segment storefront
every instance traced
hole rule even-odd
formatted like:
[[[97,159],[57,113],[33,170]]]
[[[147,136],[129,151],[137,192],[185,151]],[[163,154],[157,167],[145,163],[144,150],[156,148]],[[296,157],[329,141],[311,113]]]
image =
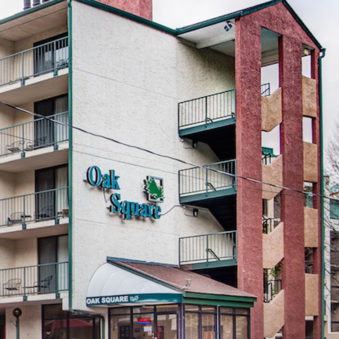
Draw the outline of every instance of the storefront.
[[[109,318],[109,339],[139,339],[143,338],[170,339],[210,339],[214,338],[231,339],[250,339],[250,309],[256,300],[254,296],[204,276],[189,271],[185,271],[172,266],[108,260],[108,262],[97,269],[89,285],[86,302],[88,307],[107,307]]]

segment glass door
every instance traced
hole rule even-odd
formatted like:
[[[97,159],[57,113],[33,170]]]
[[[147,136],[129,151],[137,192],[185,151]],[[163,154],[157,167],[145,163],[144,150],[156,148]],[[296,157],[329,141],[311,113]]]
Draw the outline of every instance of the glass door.
[[[37,170],[35,173],[35,218],[37,221],[41,220],[50,219],[55,217],[55,193],[53,190],[55,187],[55,168],[46,168],[48,169]]]
[[[49,120],[43,119],[39,117],[36,117],[34,127],[34,146],[35,148],[48,146],[53,144],[54,138],[54,133],[53,122]],[[54,112],[54,98],[36,102],[34,105],[34,111],[40,115],[47,116],[51,116]]]
[[[58,238],[57,259],[58,264],[57,269],[57,290],[60,291],[64,290],[68,290],[68,266],[64,263],[68,262],[68,237],[69,236],[65,235],[63,236],[59,236]]]
[[[39,262],[38,283],[37,285],[39,293],[47,293],[56,291],[56,273],[57,251],[57,245],[58,247],[57,237],[49,237],[45,238],[38,238],[38,258]]]

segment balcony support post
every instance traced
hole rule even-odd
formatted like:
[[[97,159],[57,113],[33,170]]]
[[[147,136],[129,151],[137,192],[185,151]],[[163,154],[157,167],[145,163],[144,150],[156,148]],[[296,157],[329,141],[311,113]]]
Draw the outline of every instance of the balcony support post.
[[[208,264],[209,258],[209,235],[207,235],[206,238],[206,261]]]
[[[21,129],[21,158],[24,158],[25,156],[24,146],[25,142],[24,143],[25,137],[24,130],[25,124],[22,124]]]
[[[21,86],[24,86],[25,84],[24,69],[24,52],[22,52],[21,55]]]
[[[22,229],[25,230],[26,228],[26,219],[25,221],[26,217],[25,203],[25,199],[26,197],[24,194],[23,199],[23,207],[22,211],[23,209],[22,222]]]
[[[53,57],[53,61],[54,75],[53,73],[54,77],[58,75],[58,71],[56,61],[56,41],[54,41],[53,44],[53,48],[52,53]]]
[[[204,98],[205,102],[205,122],[207,125],[208,119],[208,108],[207,97]]]

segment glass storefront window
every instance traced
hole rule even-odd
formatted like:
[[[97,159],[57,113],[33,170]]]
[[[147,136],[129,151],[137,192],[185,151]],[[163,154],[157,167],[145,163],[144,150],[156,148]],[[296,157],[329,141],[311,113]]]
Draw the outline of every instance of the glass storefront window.
[[[143,306],[119,308],[119,309],[114,308],[110,309],[110,339],[142,339],[146,338],[155,339],[176,339],[181,338],[180,332],[184,331],[185,339],[216,339],[218,333],[218,338],[223,339],[249,339],[248,332],[250,313],[246,308],[219,307],[204,305],[199,306],[193,305],[183,305],[182,308],[177,305],[159,305],[155,306]],[[219,330],[216,324],[220,325]],[[183,315],[183,319],[178,317]]]
[[[110,309],[110,339],[143,339],[147,338],[154,339],[154,338],[161,339],[177,339],[177,329],[178,331],[177,317],[178,305],[165,305],[149,306],[136,307],[114,308]]]
[[[214,339],[216,334],[215,329],[215,315],[213,314],[204,314],[204,312],[201,316],[202,328],[202,339]]]
[[[243,316],[237,316],[236,319],[236,339],[247,339],[248,337],[248,318]]]
[[[131,327],[130,320],[131,322],[130,314],[126,315],[114,316],[111,316],[110,321],[110,323],[111,339],[130,339]],[[130,311],[128,307],[124,309],[129,311]]]
[[[199,338],[198,333],[198,328],[199,330],[198,324],[199,320],[198,313],[186,313],[185,316],[185,337],[188,338]]]
[[[220,339],[233,339],[233,316],[231,315],[227,315],[221,314],[220,317]]]
[[[158,314],[157,317],[157,339],[177,339],[177,315],[175,314]]]
[[[154,321],[154,314],[152,313],[142,313],[142,316],[141,314],[137,314],[133,316],[133,334],[132,338],[135,339],[154,338],[156,335],[155,330],[156,332],[156,329]]]

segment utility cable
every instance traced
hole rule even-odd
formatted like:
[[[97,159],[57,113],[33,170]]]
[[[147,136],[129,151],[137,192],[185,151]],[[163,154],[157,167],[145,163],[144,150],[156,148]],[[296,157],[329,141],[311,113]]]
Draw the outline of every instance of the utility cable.
[[[110,137],[105,136],[101,134],[92,132],[80,127],[72,125],[66,122],[61,122],[38,113],[30,111],[14,105],[7,103],[3,101],[0,101],[0,104],[2,104],[13,109],[21,111],[37,117],[42,118],[57,124],[68,127],[86,134],[96,137],[119,144],[126,147],[136,149],[143,152],[167,159],[182,163],[191,166],[199,168],[206,168],[206,166],[200,166],[172,156],[159,153],[140,146],[129,144]],[[238,178],[255,183],[268,185],[269,186],[283,190],[288,190],[297,193],[310,195],[332,200],[339,201],[339,199],[333,198],[320,194],[297,189],[281,185],[278,185],[247,177],[235,174],[230,173],[215,169],[210,168],[209,170],[216,172],[216,173],[225,174],[234,178]]]

